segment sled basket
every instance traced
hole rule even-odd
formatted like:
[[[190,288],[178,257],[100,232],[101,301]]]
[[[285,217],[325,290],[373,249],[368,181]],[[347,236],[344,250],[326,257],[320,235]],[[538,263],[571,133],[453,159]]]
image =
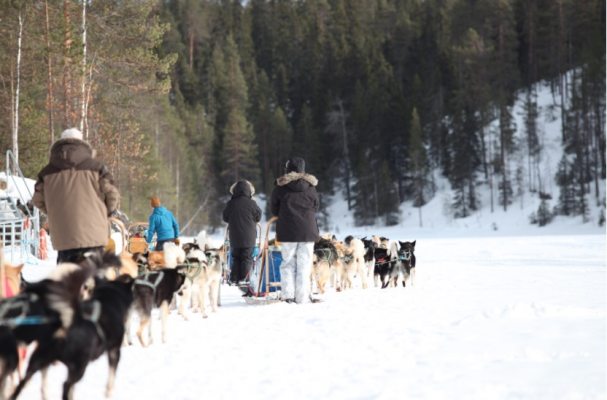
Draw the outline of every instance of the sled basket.
[[[280,266],[282,262],[282,252],[274,248],[268,250],[268,255],[266,268],[269,270],[265,274],[262,267],[262,258],[258,259],[252,272],[250,278],[250,286],[253,296],[262,297],[266,295],[266,293],[279,291],[281,279],[280,272]],[[269,285],[266,284],[266,277],[268,279]],[[261,285],[260,282],[260,277],[261,279]]]
[[[148,223],[144,222],[135,222],[130,225],[128,229],[129,233],[128,246],[127,250],[132,254],[137,253],[145,253],[148,249],[148,244],[145,239],[145,235],[148,227]]]

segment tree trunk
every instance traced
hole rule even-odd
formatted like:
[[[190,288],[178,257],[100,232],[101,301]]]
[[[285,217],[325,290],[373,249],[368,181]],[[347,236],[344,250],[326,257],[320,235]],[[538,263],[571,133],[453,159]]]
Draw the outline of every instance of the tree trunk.
[[[18,144],[19,132],[19,113],[20,91],[20,79],[22,46],[23,26],[23,19],[21,9],[18,15],[19,28],[18,32],[17,47],[16,74],[16,82],[14,100],[14,117],[12,137],[12,151],[17,166],[19,162],[19,148]]]
[[[180,199],[180,172],[179,161],[178,163],[179,158],[177,156],[175,160],[176,176],[176,198],[175,213],[175,217],[179,222],[179,215],[180,211],[179,207]]]
[[[45,0],[45,22],[46,26],[45,35],[47,55],[47,97],[46,102],[48,118],[48,126],[50,137],[50,142],[51,146],[55,139],[54,131],[53,110],[53,86],[52,63],[51,49],[50,38],[50,26],[49,17],[48,0]]]
[[[419,227],[423,227],[422,214],[423,193],[423,174],[420,173],[418,177],[418,184],[417,182],[418,189],[417,187],[418,193],[418,199],[419,203],[418,208],[419,223]]]
[[[81,84],[80,119],[80,129],[86,139],[88,140],[88,131],[85,132],[86,104],[86,77],[87,73],[86,69],[87,63],[87,37],[86,14],[86,7],[87,1],[82,1],[82,47],[83,55],[82,53],[81,72]]]
[[[70,72],[71,64],[71,47],[72,43],[71,30],[71,20],[69,8],[70,0],[64,0],[63,6],[64,28],[64,34],[63,51],[64,55],[63,76],[64,114],[63,118],[64,122],[64,128],[68,128],[73,125],[72,114],[72,108],[70,103],[71,97],[71,76]]]
[[[503,199],[502,197],[503,207],[504,211],[507,211],[508,199],[507,181],[506,160],[506,144],[505,131],[507,128],[505,125],[505,110],[506,106],[501,104],[500,109],[500,159],[502,178],[502,191]]]
[[[188,37],[189,46],[189,68],[191,72],[193,69],[193,65],[194,45],[194,35],[193,30],[190,30]]]
[[[606,173],[606,165],[605,154],[600,150],[605,148],[605,143],[603,131],[604,123],[601,118],[604,114],[604,110],[601,110],[601,102],[600,97],[594,99],[595,115],[596,121],[594,129],[595,135],[595,154],[596,152],[595,161],[595,196],[598,201],[600,197],[599,192],[599,176],[605,177]]]
[[[486,153],[485,127],[485,120],[484,111],[482,108],[480,111],[480,130],[481,148],[481,152],[483,169],[485,177],[485,180],[488,180],[488,171]]]
[[[351,172],[350,164],[348,142],[348,133],[346,127],[346,118],[345,111],[343,106],[343,102],[340,98],[337,101],[338,108],[339,107],[343,147],[342,152],[344,160],[345,176],[346,195],[348,210],[351,211],[351,202],[350,179]]]
[[[563,0],[557,0],[558,6],[559,30],[557,52],[557,73],[559,77],[560,96],[561,116],[562,142],[565,143],[567,133],[565,127],[566,114],[565,110],[567,86],[567,75],[564,71],[563,64],[564,51],[563,46],[565,45],[564,24]]]

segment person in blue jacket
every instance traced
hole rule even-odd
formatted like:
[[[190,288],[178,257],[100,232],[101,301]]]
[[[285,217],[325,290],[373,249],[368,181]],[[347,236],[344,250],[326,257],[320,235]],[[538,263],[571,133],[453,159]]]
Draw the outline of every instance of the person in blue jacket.
[[[159,197],[153,196],[150,200],[150,204],[153,208],[153,211],[149,218],[149,223],[146,240],[150,244],[155,233],[158,240],[155,249],[157,251],[163,250],[164,244],[167,242],[172,241],[178,244],[179,232],[179,226],[174,216],[169,210],[162,206]]]

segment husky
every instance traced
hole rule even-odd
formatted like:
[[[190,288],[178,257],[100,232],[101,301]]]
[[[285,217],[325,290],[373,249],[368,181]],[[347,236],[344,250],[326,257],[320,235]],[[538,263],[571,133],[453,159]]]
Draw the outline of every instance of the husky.
[[[223,268],[221,249],[210,249],[202,250],[199,244],[195,243],[189,243],[183,246],[186,253],[186,259],[185,264],[179,267],[185,273],[186,279],[181,292],[182,294],[178,312],[187,320],[188,318],[184,308],[191,305],[192,311],[200,311],[203,318],[208,318],[208,307],[215,313],[220,302],[219,297],[220,286],[222,278]],[[207,299],[209,303],[207,307]]]
[[[0,301],[0,357],[0,395],[4,393],[4,389],[9,377],[18,367],[19,363],[18,346],[27,345],[33,342],[47,342],[55,338],[64,338],[73,321],[76,308],[82,296],[82,292],[86,282],[94,275],[95,270],[87,264],[81,266],[70,263],[64,263],[59,265],[49,277],[38,282],[30,283],[16,296]]]
[[[137,336],[141,345],[145,347],[153,342],[152,333],[151,320],[152,310],[155,308],[160,308],[162,325],[162,343],[166,342],[166,322],[169,311],[169,306],[175,293],[181,295],[186,280],[185,269],[181,266],[173,269],[169,268],[164,268],[157,271],[150,271],[140,276],[134,281],[133,288],[134,297],[132,310],[139,315],[139,327],[137,331]],[[127,330],[126,332],[128,344],[132,344],[130,332],[130,323],[127,323]],[[148,327],[148,342],[144,341],[143,332]]]
[[[186,256],[185,251],[178,245],[172,242],[165,243],[163,252],[164,254],[164,267],[169,268],[175,268],[176,266],[185,262]]]
[[[314,244],[312,276],[311,282],[315,282],[318,289],[321,294],[325,294],[325,285],[331,280],[334,288],[339,291],[341,288],[340,280],[342,273],[343,265],[334,242],[330,239],[321,238]]]
[[[361,283],[361,287],[364,289],[368,288],[369,270],[366,263],[365,257],[366,251],[365,246],[362,240],[355,238],[351,236],[347,236],[344,241],[351,253],[353,261],[355,274],[356,276],[360,277]]]
[[[125,330],[125,324],[133,298],[132,285],[134,281],[129,275],[122,275],[114,281],[108,281],[97,278],[94,291],[91,299],[81,303],[74,311],[74,317],[64,337],[53,337],[38,341],[38,345],[30,359],[24,379],[20,382],[11,398],[15,400],[25,385],[37,371],[41,370],[44,378],[49,366],[56,361],[60,361],[68,367],[68,375],[63,387],[63,400],[72,399],[74,386],[83,376],[89,363],[107,352],[110,371],[105,394],[108,398],[112,394],[117,367],[120,359],[120,352]],[[45,389],[43,386],[43,398],[47,398]]]
[[[375,287],[379,287],[379,280],[375,279],[375,260],[374,255],[376,244],[373,240],[364,237],[360,240],[363,242],[364,249],[364,253],[363,260],[364,258],[364,263],[367,269],[367,275],[369,278],[373,277],[374,281]]]
[[[110,371],[105,393],[106,397],[110,397],[113,389],[116,372],[120,358],[120,349],[124,335],[124,328],[129,309],[133,300],[133,294],[131,289],[134,279],[127,275],[121,275],[116,281],[108,281],[97,278],[91,299],[83,302],[75,309],[74,318],[65,336],[59,338],[55,337],[48,341],[39,342],[30,359],[25,376],[16,389],[11,398],[16,398],[26,384],[37,371],[42,371],[43,376],[46,376],[46,371],[53,362],[60,361],[68,367],[68,375],[63,387],[63,399],[72,399],[74,386],[83,376],[89,363],[107,352]],[[45,386],[43,387],[43,398],[47,398]]]
[[[143,253],[138,252],[133,254],[133,258],[140,267],[140,269],[144,269],[148,271],[155,271],[164,268],[175,268],[176,266],[184,263],[186,258],[186,253],[180,246],[172,242],[166,242],[162,251],[147,251]]]
[[[208,249],[204,252],[206,261],[201,263],[201,269],[193,281],[193,285],[198,287],[198,303],[202,317],[207,319],[208,315],[207,311],[208,307],[213,312],[217,311],[219,300],[219,293],[223,267],[221,253],[219,249]]]
[[[374,274],[376,285],[377,286],[380,281],[382,289],[387,288],[391,283],[395,285],[398,274],[398,270],[396,267],[396,251],[393,249],[394,245],[389,248],[378,247],[374,249]]]
[[[397,267],[402,278],[402,284],[405,288],[408,280],[413,287],[415,281],[415,272],[416,258],[414,253],[416,241],[410,242],[398,242],[397,259]]]

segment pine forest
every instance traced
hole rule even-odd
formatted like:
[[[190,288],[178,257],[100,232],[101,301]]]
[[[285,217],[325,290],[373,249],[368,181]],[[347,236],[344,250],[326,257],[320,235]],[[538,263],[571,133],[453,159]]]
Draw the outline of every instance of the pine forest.
[[[149,195],[158,194],[181,222],[194,231],[204,226],[219,227],[230,184],[241,178],[250,180],[262,197],[270,193],[289,156],[303,156],[309,172],[318,177],[321,196],[320,225],[327,224],[327,206],[333,194],[341,192],[358,225],[399,224],[399,208],[405,201],[414,208],[423,206],[437,194],[436,176],[447,179],[453,191],[449,209],[454,218],[468,217],[479,208],[479,187],[490,189],[493,208],[509,210],[522,190],[541,198],[552,198],[552,206],[538,209],[538,218],[545,224],[551,215],[587,216],[590,202],[605,205],[605,109],[605,0],[142,0],[0,0],[0,150],[13,150],[25,175],[33,178],[47,162],[49,149],[64,128],[78,127],[110,169],[121,192],[121,208],[133,221],[147,218]],[[548,83],[552,97],[552,115],[560,119],[563,155],[552,178],[559,189],[551,192],[540,174],[544,147],[538,131],[537,83]],[[524,98],[523,126],[515,126],[514,102]]]

